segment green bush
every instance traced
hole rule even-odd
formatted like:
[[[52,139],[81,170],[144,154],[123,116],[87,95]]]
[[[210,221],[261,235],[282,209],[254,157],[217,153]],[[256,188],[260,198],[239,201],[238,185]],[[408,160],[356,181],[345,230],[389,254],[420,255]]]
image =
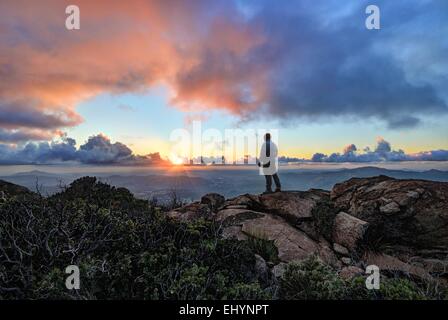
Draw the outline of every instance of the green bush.
[[[365,284],[365,278],[361,277],[357,277],[348,283],[348,298],[353,299],[387,300],[418,300],[431,299],[432,297],[424,295],[422,289],[416,284],[405,278],[391,278],[393,279],[383,278],[381,281],[379,290],[367,290]]]
[[[395,278],[393,279],[388,279],[382,282],[380,286],[380,290],[378,291],[379,299],[390,300],[423,300],[427,298],[422,294],[421,289],[417,287],[417,285],[407,279],[399,278]]]
[[[170,220],[147,201],[135,199],[127,189],[113,187],[99,182],[94,178],[87,177],[75,181],[64,191],[48,198],[32,195],[21,198],[10,198],[0,206],[0,295],[0,299],[220,299],[243,299],[269,298],[258,281],[255,269],[255,252],[247,242],[221,239],[217,226],[210,222],[177,223]],[[80,267],[81,281],[81,290],[69,290],[65,288],[65,268],[69,265],[76,265]]]
[[[281,280],[280,293],[280,297],[284,299],[318,300],[343,299],[346,294],[346,286],[344,281],[337,276],[336,272],[313,256],[310,258],[299,263],[289,263]]]
[[[340,299],[361,300],[413,300],[436,299],[443,299],[447,289],[446,287],[439,287],[431,292],[423,290],[422,284],[419,285],[406,278],[389,278],[381,277],[380,290],[367,290],[364,277],[356,277],[352,280],[346,281],[340,278],[334,270],[327,266],[315,257],[312,257],[299,263],[292,263],[288,264],[285,272],[280,281],[280,298],[285,299],[316,300],[336,300]]]
[[[279,263],[280,261],[278,257],[278,250],[276,246],[275,245],[273,240],[269,240],[262,237],[249,237],[247,241],[249,246],[254,252],[262,257],[265,261],[274,263],[275,264]]]

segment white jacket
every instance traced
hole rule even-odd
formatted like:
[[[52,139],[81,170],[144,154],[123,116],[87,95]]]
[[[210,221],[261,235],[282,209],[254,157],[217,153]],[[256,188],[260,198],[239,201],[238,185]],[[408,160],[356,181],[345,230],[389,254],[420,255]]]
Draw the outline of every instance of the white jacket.
[[[271,175],[275,174],[278,170],[278,150],[276,144],[271,141],[269,142],[264,142],[261,148],[260,153],[259,160],[260,170],[260,174],[265,175]]]

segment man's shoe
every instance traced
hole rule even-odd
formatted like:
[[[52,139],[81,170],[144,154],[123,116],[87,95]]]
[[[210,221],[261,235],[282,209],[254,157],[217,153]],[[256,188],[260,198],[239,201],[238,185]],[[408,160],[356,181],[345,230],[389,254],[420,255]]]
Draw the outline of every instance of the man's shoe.
[[[276,187],[275,192],[281,192],[281,188],[277,188]]]

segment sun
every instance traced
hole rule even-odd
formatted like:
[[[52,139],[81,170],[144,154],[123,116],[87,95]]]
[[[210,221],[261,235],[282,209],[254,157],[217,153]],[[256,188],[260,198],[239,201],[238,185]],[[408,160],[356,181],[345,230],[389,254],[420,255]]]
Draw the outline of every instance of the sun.
[[[185,161],[181,158],[175,155],[171,155],[169,159],[173,165],[182,165],[184,162]]]

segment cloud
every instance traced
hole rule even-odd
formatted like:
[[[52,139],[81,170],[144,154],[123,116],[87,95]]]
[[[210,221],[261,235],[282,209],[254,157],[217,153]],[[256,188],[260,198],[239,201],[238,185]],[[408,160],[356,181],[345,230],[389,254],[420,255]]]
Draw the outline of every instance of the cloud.
[[[358,152],[357,148],[353,143],[345,147],[342,153],[333,153],[329,155],[321,153],[315,153],[310,160],[313,162],[372,162],[395,161],[448,161],[448,150],[437,150],[410,154],[406,154],[402,149],[394,150],[389,142],[380,137],[377,140],[377,144],[374,150],[372,152],[369,147],[364,148],[363,152]]]
[[[367,31],[364,27],[366,0],[342,4],[340,1],[291,1],[279,5],[278,1],[266,0],[242,5],[237,1],[218,0],[214,1],[112,1],[104,2],[77,0],[81,12],[81,30],[69,31],[65,29],[65,3],[61,1],[30,2],[6,0],[0,3],[0,53],[0,120],[3,127],[20,131],[32,129],[44,130],[51,134],[54,130],[78,125],[82,119],[76,111],[76,105],[83,100],[103,92],[139,92],[159,83],[168,85],[172,96],[171,103],[183,110],[199,110],[222,109],[246,119],[261,117],[294,120],[322,121],[334,117],[354,117],[362,121],[380,119],[393,129],[409,128],[420,124],[424,115],[446,114],[448,96],[444,90],[448,74],[446,24],[448,5],[445,1],[422,1],[412,0],[405,2],[379,0],[375,3],[382,9],[383,28],[378,31]]]
[[[80,146],[78,153],[79,158],[82,163],[114,163],[126,161],[130,160],[132,156],[132,151],[125,145],[119,142],[111,143],[110,139],[105,136],[100,134],[100,135],[90,137],[85,144]]]
[[[31,140],[35,140],[39,141],[46,140],[50,140],[60,132],[57,131],[53,132],[49,132],[44,130],[24,129],[19,130],[15,129],[10,129],[12,130],[0,128],[0,142],[7,143],[25,142]]]
[[[91,136],[86,143],[82,145],[77,149],[75,140],[66,136],[62,136],[61,141],[45,142],[38,143],[30,142],[20,147],[15,145],[0,144],[0,164],[50,164],[68,162],[87,164],[105,164],[138,165],[167,164],[158,153],[149,154],[144,156],[132,154],[132,151],[125,145],[119,142],[112,143],[109,138],[101,134],[95,136]]]

